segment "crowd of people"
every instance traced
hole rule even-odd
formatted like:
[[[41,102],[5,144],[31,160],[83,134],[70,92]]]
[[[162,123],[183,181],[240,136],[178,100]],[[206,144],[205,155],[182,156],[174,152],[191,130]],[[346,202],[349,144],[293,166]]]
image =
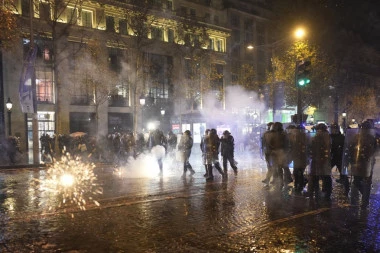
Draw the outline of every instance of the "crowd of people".
[[[378,144],[378,140],[373,126],[370,121],[366,121],[361,124],[359,129],[354,129],[348,130],[344,136],[341,132],[339,125],[335,124],[330,125],[330,133],[328,126],[322,123],[315,126],[315,132],[311,134],[306,131],[303,126],[290,125],[284,130],[281,122],[272,122],[267,125],[267,131],[263,134],[262,141],[262,147],[267,166],[267,172],[266,177],[261,181],[268,187],[271,185],[278,189],[283,189],[283,187],[294,181],[294,189],[296,194],[302,194],[310,198],[330,200],[332,192],[332,169],[336,168],[340,176],[336,181],[344,186],[344,192],[347,196],[350,193],[359,192],[362,197],[361,205],[367,206],[369,202],[369,198],[372,181],[372,175],[375,162],[375,154]],[[289,164],[293,164],[293,177],[289,168]]]
[[[281,122],[271,122],[267,124],[267,128],[258,141],[261,148],[261,154],[267,165],[267,172],[265,177],[262,181],[267,188],[282,189],[294,181],[294,192],[311,198],[331,200],[332,190],[332,169],[335,168],[339,173],[339,177],[336,182],[343,185],[345,195],[354,190],[362,195],[362,202],[364,206],[368,205],[371,186],[373,169],[375,162],[375,154],[379,140],[371,121],[364,121],[358,129],[349,129],[343,134],[338,124],[327,125],[322,123],[315,126],[313,134],[309,132],[301,125],[288,125],[285,130]],[[190,162],[194,141],[190,130],[186,130],[179,138],[171,131],[166,135],[159,129],[155,129],[146,134],[140,133],[136,135],[131,131],[118,132],[97,138],[86,134],[78,136],[58,135],[58,151],[55,150],[56,136],[42,135],[40,139],[42,161],[48,163],[58,156],[68,153],[73,156],[81,156],[84,160],[94,162],[106,162],[118,164],[125,164],[130,159],[136,159],[140,154],[151,151],[157,147],[161,147],[163,155],[157,156],[157,161],[161,177],[163,173],[163,157],[168,156],[182,165],[183,171],[182,178],[186,177],[188,172],[191,177],[195,172]],[[200,142],[201,157],[205,172],[204,176],[207,182],[214,180],[214,169],[224,179],[228,177],[228,166],[236,177],[238,173],[237,163],[234,157],[235,153],[235,141],[233,135],[226,129],[219,138],[215,128],[205,130]],[[21,153],[19,138],[11,136],[0,144],[0,147],[3,161],[5,155],[11,165],[15,163],[17,152]],[[222,164],[218,161],[221,156]],[[254,152],[260,152],[256,148]],[[292,174],[290,168],[293,168]]]

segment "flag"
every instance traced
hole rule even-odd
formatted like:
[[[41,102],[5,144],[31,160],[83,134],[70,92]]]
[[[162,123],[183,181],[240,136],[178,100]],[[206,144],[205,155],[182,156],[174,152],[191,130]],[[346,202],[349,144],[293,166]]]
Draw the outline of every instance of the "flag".
[[[37,51],[37,47],[35,47],[30,49],[26,58],[24,62],[20,81],[19,90],[19,94],[21,107],[23,113],[35,113],[37,109],[36,105],[35,92],[34,90],[35,88],[32,81],[35,77],[35,69],[34,64],[36,56]]]

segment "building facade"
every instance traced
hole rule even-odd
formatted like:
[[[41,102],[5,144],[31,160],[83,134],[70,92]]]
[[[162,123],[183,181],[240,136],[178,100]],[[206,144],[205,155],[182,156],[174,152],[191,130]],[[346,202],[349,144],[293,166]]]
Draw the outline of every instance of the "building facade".
[[[217,109],[226,110],[225,91],[228,86],[239,84],[240,66],[247,63],[258,73],[252,77],[252,82],[263,81],[269,58],[266,52],[247,52],[248,43],[265,44],[268,40],[268,25],[270,12],[264,1],[178,0],[132,1],[74,1],[59,4],[55,1],[36,1],[16,0],[11,10],[18,16],[22,37],[12,49],[2,53],[4,101],[8,97],[13,101],[12,117],[4,119],[6,124],[10,119],[12,124],[12,134],[20,137],[22,149],[31,151],[34,142],[38,141],[32,134],[38,130],[38,138],[43,134],[55,135],[83,132],[96,136],[128,130],[139,132],[148,130],[148,123],[154,123],[165,131],[191,129],[198,139],[208,120],[197,116],[202,109],[206,92],[214,94],[218,102]],[[32,111],[25,111],[20,90],[21,85],[35,87],[36,108]],[[31,65],[26,60],[28,55],[33,55],[34,78],[25,78]],[[140,102],[143,97],[145,103]]]

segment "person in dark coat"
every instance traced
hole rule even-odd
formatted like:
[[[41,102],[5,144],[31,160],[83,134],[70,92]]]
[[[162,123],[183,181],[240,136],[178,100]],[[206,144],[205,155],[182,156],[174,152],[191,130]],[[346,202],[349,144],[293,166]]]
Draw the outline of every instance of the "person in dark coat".
[[[193,139],[191,136],[191,132],[188,130],[186,130],[182,136],[178,145],[178,150],[180,151],[183,158],[183,173],[182,177],[183,179],[186,175],[187,170],[189,170],[191,174],[190,175],[196,174],[192,167],[189,161],[190,155],[191,155],[191,151],[193,144]]]
[[[342,171],[343,151],[344,149],[345,137],[340,131],[339,125],[335,123],[330,126],[331,149],[331,165],[332,169],[335,165],[339,173],[339,177],[340,178],[335,181],[344,185],[345,190],[345,194],[347,195],[349,191],[349,183],[348,176],[344,173]]]
[[[221,153],[223,160],[223,165],[224,173],[227,177],[227,162],[229,162],[234,172],[235,176],[237,175],[238,171],[238,169],[235,163],[234,156],[234,148],[235,144],[234,143],[234,139],[230,132],[226,129],[223,133],[223,135],[220,139],[221,145]]]

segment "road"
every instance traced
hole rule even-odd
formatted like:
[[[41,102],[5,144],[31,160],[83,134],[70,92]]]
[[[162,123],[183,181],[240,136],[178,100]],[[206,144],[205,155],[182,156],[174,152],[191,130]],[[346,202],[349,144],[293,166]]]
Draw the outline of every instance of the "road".
[[[295,195],[291,186],[283,192],[265,188],[261,182],[265,174],[265,163],[248,152],[238,157],[239,165],[239,173],[237,177],[231,172],[225,181],[217,173],[213,182],[206,182],[203,176],[204,172],[198,156],[194,154],[191,161],[196,171],[194,176],[181,179],[181,166],[177,164],[169,166],[168,159],[164,162],[165,172],[163,177],[157,176],[158,170],[153,162],[144,169],[140,163],[131,164],[127,167],[118,168],[99,164],[95,169],[98,186],[102,187],[104,193],[94,196],[99,205],[94,201],[87,201],[82,210],[77,204],[61,203],[51,194],[34,183],[36,179],[46,179],[48,169],[9,169],[0,171],[0,252],[380,252],[380,214],[378,210],[380,203],[379,164],[375,170],[370,206],[366,209],[350,204],[350,199],[344,196],[342,187],[334,182],[332,202],[318,201]]]

